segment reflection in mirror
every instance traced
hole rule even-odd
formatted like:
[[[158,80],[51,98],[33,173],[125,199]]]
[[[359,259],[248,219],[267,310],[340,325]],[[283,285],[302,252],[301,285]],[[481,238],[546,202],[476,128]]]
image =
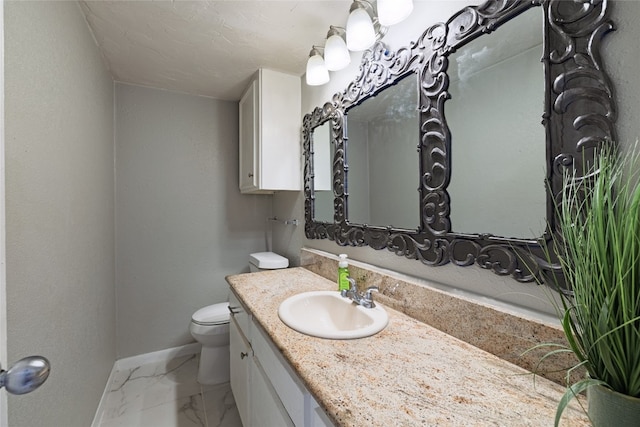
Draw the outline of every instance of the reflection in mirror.
[[[542,15],[537,8],[521,14],[505,24],[497,31],[471,41],[449,57],[450,99],[445,105],[447,122],[451,132],[451,152],[452,172],[449,187],[451,228],[454,233],[486,233],[500,236],[522,238],[540,238],[545,232],[547,201],[545,182],[546,155],[545,130],[541,122],[544,110],[544,69],[541,60],[543,53]]]
[[[314,221],[334,222],[334,197],[332,185],[333,167],[333,160],[335,152],[331,138],[331,122],[328,121],[312,130],[312,147],[314,155],[314,193],[315,197],[314,210]]]
[[[347,111],[347,159],[349,167],[347,176],[348,206],[348,222],[354,224],[365,224],[417,230],[420,224],[419,195],[417,189],[419,185],[419,157],[417,151],[417,146],[419,139],[419,128],[417,74],[411,73],[396,84],[386,88]]]

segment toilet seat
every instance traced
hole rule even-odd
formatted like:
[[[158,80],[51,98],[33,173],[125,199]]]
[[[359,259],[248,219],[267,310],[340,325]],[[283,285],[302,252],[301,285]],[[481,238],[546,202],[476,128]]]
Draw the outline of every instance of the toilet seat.
[[[192,317],[192,322],[199,325],[210,326],[228,324],[230,319],[230,314],[228,309],[229,303],[225,301],[225,303],[214,304],[200,309],[195,312]]]

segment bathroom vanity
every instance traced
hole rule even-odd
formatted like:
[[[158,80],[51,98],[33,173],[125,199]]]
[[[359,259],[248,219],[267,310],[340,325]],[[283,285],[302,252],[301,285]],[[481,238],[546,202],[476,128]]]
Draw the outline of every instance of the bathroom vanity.
[[[230,349],[231,385],[243,425],[248,426],[307,426],[312,427],[333,426],[331,422],[275,346],[267,334],[254,317],[243,305],[234,293],[231,293],[229,305],[231,313],[230,332]]]
[[[230,276],[226,279],[234,292],[230,304],[236,309],[231,325],[231,378],[234,395],[246,426],[265,424],[267,414],[274,413],[281,425],[311,426],[324,425],[354,426],[477,425],[515,425],[544,426],[553,425],[556,405],[564,391],[563,387],[542,378],[533,379],[528,371],[387,307],[390,322],[385,329],[372,337],[350,340],[331,340],[311,337],[297,332],[283,324],[277,314],[280,303],[292,295],[313,290],[333,290],[336,284],[302,267]],[[576,405],[565,411],[561,425],[587,426],[589,421]],[[257,408],[269,402],[271,409]],[[461,316],[460,321],[474,321]]]

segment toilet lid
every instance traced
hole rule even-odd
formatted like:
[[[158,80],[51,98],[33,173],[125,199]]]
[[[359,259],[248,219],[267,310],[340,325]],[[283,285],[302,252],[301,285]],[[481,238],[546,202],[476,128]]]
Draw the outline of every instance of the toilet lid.
[[[272,252],[261,252],[257,253],[251,253],[249,257],[250,263],[261,269],[283,269],[288,267],[289,263],[288,259]]]
[[[225,302],[208,306],[197,310],[192,316],[192,321],[197,324],[204,325],[213,325],[229,323],[230,315],[228,308],[229,303]]]

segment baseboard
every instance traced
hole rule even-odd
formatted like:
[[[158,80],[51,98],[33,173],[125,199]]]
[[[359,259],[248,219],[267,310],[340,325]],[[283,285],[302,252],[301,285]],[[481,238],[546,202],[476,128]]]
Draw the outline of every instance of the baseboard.
[[[99,404],[95,413],[94,418],[91,424],[91,427],[99,427],[101,422],[102,416],[104,409],[104,404],[106,401],[106,396],[110,391],[110,387],[113,381],[114,376],[116,371],[115,362],[113,367],[108,378],[102,395]]]
[[[170,360],[179,357],[199,353],[201,348],[201,343],[194,342],[186,345],[153,352],[120,359],[115,362],[108,379],[99,404],[94,417],[91,427],[99,427],[102,418],[103,410],[103,406],[110,389],[114,376],[117,371],[134,368],[146,364],[158,362],[165,360]]]
[[[129,357],[117,360],[114,366],[115,370],[131,369],[144,364],[159,362],[165,360],[170,360],[174,358],[198,353],[201,348],[201,344],[196,342],[181,346],[157,351]]]

